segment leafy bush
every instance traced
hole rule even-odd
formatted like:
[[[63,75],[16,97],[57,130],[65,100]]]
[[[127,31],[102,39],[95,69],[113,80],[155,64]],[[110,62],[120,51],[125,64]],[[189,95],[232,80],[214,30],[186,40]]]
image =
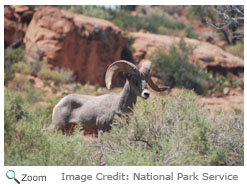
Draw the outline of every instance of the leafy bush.
[[[5,165],[243,165],[243,116],[234,112],[228,113],[219,112],[215,113],[211,113],[202,107],[198,100],[197,96],[191,91],[181,91],[177,95],[167,98],[160,98],[145,100],[138,99],[137,103],[131,115],[116,116],[111,131],[89,141],[83,141],[82,134],[77,129],[73,136],[66,136],[58,132],[51,133],[46,130],[51,122],[52,109],[62,97],[48,98],[42,97],[32,100],[28,98],[39,94],[32,90],[30,94],[15,91],[8,88],[5,90],[4,117],[4,158]]]
[[[234,88],[239,87],[243,89],[244,89],[244,83],[243,78],[241,81],[241,78],[237,79],[233,79],[233,77],[231,73],[229,71],[225,76],[218,73],[209,72],[205,71],[206,78],[208,82],[208,94],[213,95],[211,94],[222,95],[227,95],[229,91],[229,88]]]
[[[166,99],[162,98],[150,99],[145,101],[140,99],[135,107],[132,115],[124,115],[122,118],[116,117],[112,129],[109,133],[105,133],[101,136],[90,143],[89,147],[93,164],[98,165],[243,165],[244,152],[243,148],[244,142],[243,125],[243,117],[239,116],[234,113],[227,114],[219,112],[213,115],[203,108],[198,102],[197,96],[192,91],[182,91],[174,96]]]
[[[226,51],[227,51],[234,55],[239,56],[243,58],[244,56],[244,42],[239,42],[235,45],[232,45],[227,47]]]
[[[230,72],[225,75],[222,75],[218,73],[213,72],[213,70],[201,70],[195,66],[190,63],[188,58],[191,53],[193,49],[186,45],[182,38],[178,47],[171,46],[169,54],[166,54],[160,51],[156,51],[158,52],[152,56],[152,61],[154,65],[154,70],[156,71],[156,75],[163,80],[165,85],[172,87],[176,87],[190,89],[194,89],[195,92],[199,94],[206,94],[223,95],[227,95],[229,91],[229,88],[241,87],[243,90],[244,84],[243,80],[234,78]]]
[[[106,88],[103,88],[98,85],[93,86],[93,85],[86,84],[82,87],[81,87],[79,92],[81,93],[79,94],[90,95],[101,95],[106,93],[107,92]]]
[[[6,89],[5,91],[4,104],[4,138],[5,136],[4,142],[5,150],[9,150],[8,149],[6,145],[10,145],[11,143],[11,141],[14,137],[16,133],[17,128],[16,123],[20,120],[24,118],[28,115],[25,108],[23,99],[20,94],[18,94],[10,89]]]
[[[4,84],[7,85],[8,81],[13,80],[14,76],[14,71],[13,73],[12,65],[22,60],[22,59],[24,55],[24,51],[20,48],[16,48],[18,49],[9,49],[5,51],[4,58]]]
[[[84,143],[81,139],[81,133],[77,131],[74,136],[68,137],[58,133],[49,133],[46,129],[51,122],[50,117],[45,115],[42,111],[44,107],[40,106],[37,110],[30,110],[28,106],[32,105],[33,106],[38,105],[36,101],[26,100],[20,93],[12,91],[11,89],[7,89],[5,94],[4,113],[4,151],[5,165],[90,165],[89,157],[85,147]]]
[[[144,30],[155,33],[158,33],[160,25],[161,26],[175,30],[181,30],[185,28],[187,26],[181,22],[176,21],[168,19],[162,14],[162,15],[154,13],[157,11],[152,11],[152,14],[147,16],[133,16],[129,15],[129,11],[124,11],[127,9],[123,8],[122,8],[114,10],[106,8],[103,6],[59,6],[57,7],[61,8],[78,13],[93,17],[102,18],[100,19],[105,19],[114,23],[121,28],[126,31],[133,30],[137,31],[142,30]]]
[[[9,85],[10,87],[15,89],[16,90],[20,90],[18,91],[25,90],[26,87],[30,86],[30,82],[27,76],[22,74],[21,74],[17,76],[15,76],[14,80],[12,80],[10,85]]]
[[[33,62],[30,63],[31,70],[33,75],[37,75],[40,71],[47,68],[47,61],[45,60],[41,61]]]
[[[5,165],[69,165],[88,165],[89,163],[87,154],[88,154],[85,150],[84,144],[81,140],[81,136],[80,132],[75,133],[75,136],[67,137],[59,133],[48,134],[42,126],[43,121],[42,117],[36,114],[34,116],[33,114],[28,118],[19,122],[18,122],[15,133],[7,132],[12,134],[11,143],[9,144],[5,143]]]
[[[189,38],[191,38],[198,39],[198,35],[194,30],[192,27],[187,27],[185,30],[185,36]]]
[[[24,50],[20,48],[15,48],[17,49],[7,49],[5,52],[5,61],[7,62],[6,65],[12,64],[11,65],[22,60],[24,56]]]
[[[171,46],[170,51],[168,55],[159,51],[152,57],[152,61],[154,65],[154,69],[157,73],[157,74],[164,82],[167,86],[174,87],[183,87],[189,89],[193,89],[199,94],[205,94],[207,89],[207,83],[205,78],[203,72],[199,71],[195,66],[189,63],[188,57],[192,50],[192,49],[187,46],[186,45],[183,39],[181,39],[179,44],[179,48],[175,47],[176,46]]]
[[[58,74],[60,73],[54,70],[51,70],[47,68],[46,69],[42,69],[38,74],[38,76],[39,78],[44,80],[47,81],[51,81],[55,83],[57,83],[61,82],[62,78],[60,74]]]
[[[31,86],[26,87],[24,90],[25,93],[21,95],[25,96],[25,100],[26,102],[31,104],[32,106],[35,103],[42,101],[43,101],[45,95],[45,91],[42,89],[36,88],[31,85]]]
[[[77,13],[86,15],[87,16],[94,17],[102,19],[106,19],[107,20],[111,19],[113,11],[104,7],[100,6],[90,5],[74,5],[70,6],[66,5],[67,6],[58,6],[56,7],[60,8]]]
[[[33,64],[32,67],[31,65],[32,69],[33,74],[37,74],[39,78],[46,81],[50,81],[56,83],[54,84],[62,83],[66,84],[70,83],[74,81],[73,72],[73,71],[69,69],[59,68],[58,67],[53,70],[49,69],[46,62],[45,61],[42,61],[40,62],[35,63],[36,65]]]
[[[12,70],[15,72],[26,74],[31,74],[31,68],[30,64],[24,63],[25,62],[20,62],[12,65]]]
[[[67,84],[73,82],[74,80],[73,71],[69,69],[60,68],[56,68],[56,70],[61,76],[61,83]]]
[[[192,7],[191,5],[187,15],[187,18],[192,19],[199,19],[202,23],[206,24],[207,23],[207,19],[209,19],[214,23],[216,20],[216,15],[213,9],[213,6],[196,5],[193,5]]]
[[[166,17],[161,17],[157,15],[143,16],[131,16],[126,13],[119,13],[119,16],[117,16],[111,21],[113,22],[121,28],[125,30],[134,30],[138,31],[141,30],[145,30],[154,33],[158,33],[161,26],[167,28],[175,30],[181,30],[185,28],[185,26],[183,23],[177,22],[172,21],[165,18]]]

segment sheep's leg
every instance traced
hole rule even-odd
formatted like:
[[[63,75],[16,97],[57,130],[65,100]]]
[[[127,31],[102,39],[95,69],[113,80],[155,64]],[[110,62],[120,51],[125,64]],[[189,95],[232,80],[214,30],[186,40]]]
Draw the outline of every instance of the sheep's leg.
[[[50,132],[54,132],[56,129],[56,125],[52,123],[48,128],[49,133]]]
[[[90,126],[86,124],[83,124],[82,129],[84,131],[84,135],[90,135],[88,134],[93,135],[97,135],[98,134],[98,130],[93,128]]]
[[[98,137],[102,136],[103,134],[103,130],[99,130],[97,136]]]
[[[76,124],[74,123],[68,123],[70,124],[65,127],[66,128],[61,129],[63,133],[63,134],[68,135],[72,135],[74,132]]]

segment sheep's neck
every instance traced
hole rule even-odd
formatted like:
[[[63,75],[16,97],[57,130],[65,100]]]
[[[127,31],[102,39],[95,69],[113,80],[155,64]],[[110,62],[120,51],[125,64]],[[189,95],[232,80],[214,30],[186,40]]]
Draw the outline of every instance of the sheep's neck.
[[[119,109],[124,112],[128,112],[133,106],[136,102],[137,98],[137,95],[133,93],[130,87],[129,81],[127,79],[126,82],[122,91],[120,94],[120,96]]]

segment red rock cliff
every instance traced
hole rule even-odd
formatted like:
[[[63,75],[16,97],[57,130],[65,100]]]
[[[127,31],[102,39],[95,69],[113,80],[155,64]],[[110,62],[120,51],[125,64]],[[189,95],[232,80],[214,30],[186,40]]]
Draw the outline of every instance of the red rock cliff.
[[[52,7],[45,7],[37,7],[32,20],[28,27],[24,40],[26,51],[25,59],[28,61],[32,61],[38,63],[39,60],[46,59],[48,63],[57,66],[74,70],[76,79],[82,83],[98,84],[102,86],[104,85],[104,77],[107,67],[114,61],[119,60],[124,44],[124,39],[122,31],[115,25],[107,21],[65,11]]]
[[[18,5],[14,6],[12,5],[10,6],[5,6],[4,9],[4,42],[5,48],[12,44],[14,42],[24,37],[27,26],[30,22],[32,18],[34,12],[32,6]]]
[[[244,68],[244,62],[241,58],[228,53],[219,47],[206,42],[200,41],[195,39],[183,38],[187,45],[193,47],[193,54],[190,55],[190,59],[192,63],[198,62],[202,69],[209,66],[219,66],[223,68]],[[171,36],[155,34],[147,33],[133,33],[135,32],[129,34],[130,37],[134,38],[134,41],[132,45],[133,49],[133,56],[136,62],[139,63],[144,59],[149,59],[158,49],[167,53],[168,53],[171,45],[178,45],[179,41],[180,41],[180,37]]]

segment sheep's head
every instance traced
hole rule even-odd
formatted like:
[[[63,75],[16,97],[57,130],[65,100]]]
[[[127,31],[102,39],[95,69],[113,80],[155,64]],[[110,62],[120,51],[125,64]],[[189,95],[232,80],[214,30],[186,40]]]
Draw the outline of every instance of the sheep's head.
[[[109,90],[111,88],[112,82],[112,78],[114,74],[119,72],[123,72],[128,80],[130,85],[130,89],[137,95],[145,99],[147,99],[148,98],[150,94],[148,89],[147,87],[147,83],[154,90],[159,92],[163,91],[167,89],[167,87],[161,88],[158,87],[152,80],[150,76],[151,66],[151,62],[149,61],[145,61],[141,66],[139,70],[134,64],[133,64],[127,61],[121,60],[113,63],[108,67],[105,78],[106,86]]]

